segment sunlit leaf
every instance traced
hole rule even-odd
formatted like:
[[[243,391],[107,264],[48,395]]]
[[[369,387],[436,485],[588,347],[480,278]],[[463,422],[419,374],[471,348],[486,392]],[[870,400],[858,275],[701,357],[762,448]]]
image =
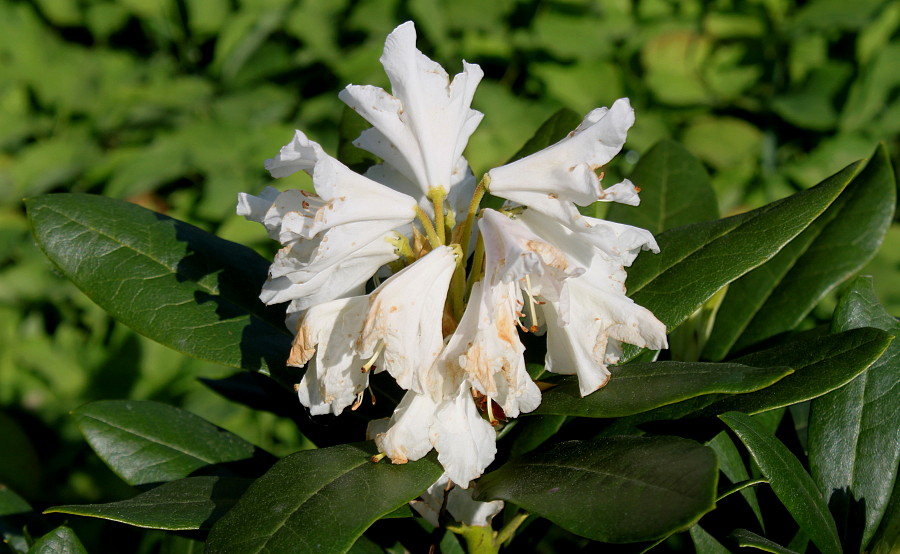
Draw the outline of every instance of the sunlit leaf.
[[[266,463],[268,455],[234,434],[217,427],[190,412],[171,406],[149,401],[99,401],[88,404],[72,412],[76,423],[90,445],[115,473],[131,485],[165,482],[183,478],[210,466],[208,470],[221,474],[235,474],[224,466],[217,465],[256,459]]]
[[[882,356],[865,371],[848,384],[813,401],[811,405],[809,431],[809,452],[811,472],[823,494],[827,498],[847,550],[863,550],[875,533],[886,509],[900,459],[900,344],[895,339]],[[879,328],[896,336],[900,334],[900,323],[880,306],[874,292],[871,278],[861,277],[855,280],[836,309],[833,324],[834,331],[841,331],[865,326]]]

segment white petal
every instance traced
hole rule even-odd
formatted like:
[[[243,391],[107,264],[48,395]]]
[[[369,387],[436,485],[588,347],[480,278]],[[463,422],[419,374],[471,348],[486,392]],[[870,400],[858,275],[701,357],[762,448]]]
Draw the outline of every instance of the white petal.
[[[475,389],[499,404],[507,417],[517,417],[520,412],[530,412],[539,405],[541,397],[539,390],[526,371],[523,355],[525,349],[518,337],[516,321],[516,283],[497,283],[488,287],[482,280],[474,284],[470,301],[457,328],[451,337],[440,359],[429,373],[430,381],[440,381],[439,376],[444,378],[440,391],[446,396],[450,387],[459,384],[464,376]]]
[[[411,21],[396,28],[386,39],[382,61],[392,86],[393,95],[372,86],[348,86],[340,95],[341,99],[375,126],[365,131],[355,143],[383,159],[419,186],[423,193],[440,186],[449,192],[458,180],[453,174],[469,137],[484,115],[470,108],[471,100],[483,73],[477,65],[463,63],[465,69],[451,81],[442,67],[425,56],[415,47],[416,33]]]
[[[431,427],[431,441],[438,452],[438,459],[451,480],[459,486],[467,488],[470,482],[480,476],[496,456],[496,434],[492,426],[479,415],[467,386],[463,384],[455,398],[446,399],[437,407]]]
[[[295,129],[295,134],[290,143],[284,146],[276,157],[265,161],[265,167],[273,177],[278,178],[285,177],[299,171],[306,171],[311,174],[316,162],[325,155],[320,146],[316,142],[309,140],[303,132]]]
[[[368,384],[368,374],[360,370],[365,361],[356,356],[353,346],[360,332],[368,303],[364,296],[331,301],[311,307],[300,322],[288,361],[288,365],[300,367],[310,361],[309,367],[298,389],[301,401],[315,414],[322,410],[312,411],[313,403],[325,406],[336,415],[355,402],[358,395],[364,391]]]
[[[379,451],[384,453],[391,459],[392,463],[399,464],[417,460],[426,455],[433,447],[430,438],[430,428],[435,418],[437,405],[427,396],[417,394],[412,391],[408,391],[396,408],[385,432],[376,434],[374,438]]]
[[[395,247],[390,240],[395,234],[388,233],[358,247],[346,242],[347,248],[339,250],[328,248],[342,243],[337,239],[326,243],[310,241],[302,241],[280,250],[270,269],[270,278],[263,286],[260,298],[266,305],[292,301],[294,311],[304,310],[316,304],[351,295],[384,265],[398,258]],[[310,261],[306,250],[319,245]],[[338,232],[339,228],[328,232]]]
[[[472,491],[451,484],[449,493],[445,491],[449,482],[449,476],[445,473],[421,495],[420,499],[409,502],[412,508],[436,528],[439,524],[438,516],[446,498],[446,509],[454,520],[469,526],[488,526],[494,516],[500,512],[504,505],[503,501],[480,502],[472,499]]]
[[[572,203],[585,206],[598,200],[615,200],[621,196],[621,187],[611,194],[603,190],[595,170],[609,162],[622,149],[628,130],[634,123],[634,113],[627,99],[618,99],[609,110],[602,108],[590,112],[579,127],[559,142],[531,155],[501,167],[492,169],[488,174],[490,193],[529,206],[555,217],[565,214],[574,216]]]
[[[491,526],[491,520],[503,509],[505,503],[501,500],[485,502],[473,500],[472,495],[473,490],[457,486],[452,489],[448,496],[447,509],[455,520],[469,526]]]
[[[374,356],[379,344],[383,345],[383,369],[389,372],[402,388],[427,394],[422,381],[424,371],[432,365],[443,347],[442,323],[444,306],[450,280],[456,266],[456,258],[453,249],[442,245],[385,281],[370,295],[370,309],[357,347],[362,357]]]
[[[569,290],[574,300],[569,307],[569,320],[567,325],[560,321],[555,307],[551,304],[544,305],[544,313],[547,323],[547,353],[545,369],[559,373],[577,373],[582,397],[603,386],[609,378],[609,372],[606,367],[611,358],[616,359],[620,352],[618,341],[654,349],[667,348],[666,328],[650,311],[636,304],[625,295],[624,286],[618,281],[616,264],[610,264],[605,267],[599,262],[584,275],[569,281]]]

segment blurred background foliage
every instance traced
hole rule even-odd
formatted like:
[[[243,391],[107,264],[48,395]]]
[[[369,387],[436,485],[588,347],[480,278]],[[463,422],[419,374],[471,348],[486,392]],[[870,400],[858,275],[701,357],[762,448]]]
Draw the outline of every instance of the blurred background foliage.
[[[197,383],[197,377],[226,377],[227,369],[183,357],[116,324],[52,269],[30,238],[21,198],[48,192],[75,191],[125,198],[192,223],[225,237],[272,252],[263,230],[233,215],[238,191],[257,192],[270,182],[262,166],[300,128],[334,154],[342,109],[335,93],[348,83],[388,85],[378,60],[386,33],[408,18],[417,21],[420,48],[455,74],[462,58],[480,64],[487,73],[473,104],[487,115],[466,152],[477,175],[511,156],[546,118],[563,106],[581,114],[627,95],[636,109],[637,122],[608,179],[627,174],[640,155],[659,139],[672,136],[707,165],[724,214],[755,207],[812,185],[851,162],[870,155],[878,141],[886,141],[896,166],[900,145],[900,3],[887,0],[555,0],[118,0],[0,0],[0,445],[0,479],[40,509],[49,505],[114,500],[133,494],[91,452],[66,413],[85,402],[105,398],[155,399],[188,409],[281,456],[305,446],[291,422],[231,404]],[[881,252],[865,272],[874,274],[880,297],[894,314],[900,312],[900,233],[895,223]],[[113,525],[93,520],[73,522],[86,544]],[[148,534],[142,548],[152,550],[159,535]],[[309,186],[298,176],[284,186]]]

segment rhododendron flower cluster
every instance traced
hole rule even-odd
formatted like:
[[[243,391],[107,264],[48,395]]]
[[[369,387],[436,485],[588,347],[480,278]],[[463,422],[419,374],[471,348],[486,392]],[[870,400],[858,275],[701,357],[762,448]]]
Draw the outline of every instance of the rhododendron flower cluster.
[[[620,152],[635,116],[627,98],[590,112],[566,138],[536,153],[490,171],[477,181],[462,153],[484,114],[469,107],[483,71],[476,65],[463,62],[463,71],[452,78],[416,48],[415,27],[408,21],[388,35],[381,61],[391,82],[391,93],[377,87],[349,85],[339,97],[372,125],[353,143],[382,160],[361,175],[344,165],[299,131],[266,166],[276,179],[304,170],[312,177],[315,192],[267,188],[258,196],[240,194],[237,213],[264,225],[272,238],[282,243],[260,297],[266,304],[288,303],[288,327],[296,334],[288,363],[306,370],[297,388],[300,402],[316,415],[358,408],[373,372],[388,372],[406,392],[391,418],[372,422],[368,432],[381,452],[396,464],[419,459],[435,448],[446,473],[438,488],[449,480],[464,489],[487,468],[496,455],[495,413],[511,418],[536,409],[542,393],[526,370],[520,333],[546,334],[546,370],[577,376],[582,396],[601,388],[611,376],[607,366],[620,360],[623,342],[656,350],[667,347],[664,324],[625,295],[625,270],[641,250],[659,251],[650,231],[581,215],[577,207],[601,201],[638,205],[638,189],[628,180],[603,188],[598,170]],[[501,209],[482,209],[479,204],[487,192],[507,201]],[[377,285],[367,295],[366,283]]]

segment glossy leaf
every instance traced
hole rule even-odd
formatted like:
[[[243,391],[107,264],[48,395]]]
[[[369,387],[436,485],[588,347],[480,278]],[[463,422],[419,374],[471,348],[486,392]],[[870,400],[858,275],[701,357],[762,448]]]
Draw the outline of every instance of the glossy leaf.
[[[392,465],[387,460],[373,464],[369,458],[376,452],[372,443],[362,443],[294,453],[276,463],[265,475],[254,482],[234,508],[214,525],[207,542],[208,551],[246,554],[260,552],[346,552],[373,522],[415,498],[438,479],[444,470],[432,457],[402,465]]]
[[[665,139],[656,143],[648,152],[642,155],[629,178],[640,189],[640,209],[616,203],[611,204],[605,218],[614,221],[646,229],[656,234],[678,226],[717,219],[719,215],[717,201],[708,174],[700,161],[678,143],[669,139]]]
[[[87,551],[75,533],[71,528],[64,526],[60,526],[36,540],[28,551],[28,554],[87,554]]]
[[[794,455],[779,441],[748,415],[737,412],[730,412],[719,416],[737,435],[747,448],[762,473],[769,481],[772,489],[801,528],[824,554],[841,554],[842,550],[834,521],[823,498],[814,482]]]
[[[882,356],[865,371],[848,384],[813,401],[810,408],[809,451],[811,473],[825,496],[843,538],[845,549],[859,551],[868,544],[881,521],[888,502],[900,459],[900,343],[895,339]],[[880,305],[874,292],[872,278],[860,277],[855,280],[835,310],[833,330],[842,331],[865,326],[879,328],[896,336],[900,334],[900,323]]]
[[[790,549],[782,546],[766,538],[745,529],[736,529],[730,536],[739,546],[753,548],[775,554],[800,554]]]
[[[827,210],[769,261],[731,284],[720,309],[704,357],[715,360],[723,358],[731,349],[738,350],[774,335],[794,328],[827,293],[858,270],[876,254],[890,225],[894,211],[896,187],[888,153],[882,144],[865,167]]]
[[[165,482],[183,478],[210,466],[206,471],[230,474],[229,470],[217,464],[233,463],[258,458],[265,460],[267,455],[239,437],[214,425],[187,411],[163,404],[149,401],[98,401],[86,405],[72,412],[77,425],[93,449],[115,473],[131,485]]]
[[[892,340],[892,336],[878,329],[864,328],[822,337],[801,338],[772,348],[735,359],[734,363],[761,366],[778,363],[789,367],[795,372],[771,386],[755,392],[723,398],[701,410],[701,415],[714,415],[733,410],[753,414],[816,398],[846,384],[868,368],[885,350]]]
[[[44,513],[62,513],[92,517],[116,521],[139,527],[170,530],[207,529],[233,506],[251,483],[251,479],[203,476],[181,479],[167,483],[126,500],[102,504],[56,506],[48,509]]]
[[[612,368],[613,375],[606,386],[583,398],[579,392],[577,378],[563,378],[561,384],[545,391],[540,406],[532,413],[612,418],[635,414],[702,395],[721,393],[735,394],[751,392],[769,386],[791,373],[791,369],[784,367],[753,367],[745,365],[728,363],[717,364],[666,361],[649,363],[634,363]]]
[[[654,540],[689,527],[714,506],[718,468],[713,451],[692,441],[674,437],[645,437],[621,436],[587,441],[571,441],[558,444],[547,450],[516,459],[478,479],[474,496],[479,500],[501,499],[511,502],[572,532],[594,540],[617,543]]]
[[[649,309],[671,330],[691,315],[721,288],[756,267],[767,261],[825,211],[857,173],[860,164],[853,164],[813,188],[755,210],[719,220],[682,226],[662,233],[656,238],[661,250],[659,254],[641,254],[629,270],[627,284],[630,295],[637,303]]]
[[[299,378],[286,371],[284,363],[290,348],[290,336],[277,312],[265,307],[258,299],[258,292],[266,278],[268,262],[248,248],[219,238],[195,227],[124,201],[89,195],[58,194],[35,197],[26,201],[37,243],[54,264],[88,296],[115,318],[147,337],[188,355],[233,367],[273,372],[286,384],[298,382]]]
[[[750,477],[739,451],[727,433],[723,431],[707,442],[707,446],[713,449],[718,457],[720,469],[733,484],[749,481]],[[763,517],[755,491],[751,486],[740,489],[740,493],[750,507],[763,529],[765,529]]]

